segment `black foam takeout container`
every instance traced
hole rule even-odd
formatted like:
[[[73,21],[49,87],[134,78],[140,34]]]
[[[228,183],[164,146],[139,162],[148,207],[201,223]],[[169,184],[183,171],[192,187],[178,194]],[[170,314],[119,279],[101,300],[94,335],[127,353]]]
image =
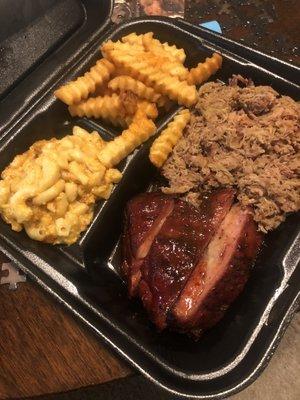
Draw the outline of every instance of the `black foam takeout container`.
[[[29,239],[23,232],[17,233],[0,220],[0,249],[31,277],[52,294],[115,350],[152,381],[179,397],[210,399],[225,397],[240,390],[258,376],[270,357],[297,307],[299,296],[299,215],[292,215],[275,231],[267,235],[264,246],[244,292],[229,310],[222,321],[196,342],[183,335],[169,332],[158,334],[147,318],[140,304],[127,298],[126,288],[119,275],[120,255],[118,242],[122,226],[122,215],[125,203],[136,194],[149,189],[155,173],[147,158],[149,141],[120,165],[124,177],[114,190],[109,200],[101,202],[97,205],[94,219],[90,227],[77,244],[69,247],[46,245]],[[117,39],[130,32],[153,31],[158,38],[186,49],[188,66],[194,65],[214,51],[219,51],[224,57],[223,67],[213,79],[225,81],[234,73],[250,77],[258,84],[270,85],[281,93],[299,100],[300,94],[299,81],[300,69],[253,50],[201,28],[195,27],[185,22],[163,18],[152,18],[137,19],[114,27],[110,20],[112,6],[110,2],[68,0],[64,1],[49,1],[44,3],[43,15],[48,16],[45,21],[40,17],[21,27],[18,35],[9,40],[0,36],[2,46],[15,63],[10,64],[2,57],[0,61],[2,84],[0,91],[1,128],[0,147],[0,170],[4,169],[16,155],[25,151],[37,140],[63,136],[70,133],[73,125],[77,124],[89,130],[95,129],[107,140],[113,138],[119,132],[95,120],[71,118],[65,105],[53,97],[53,90],[63,83],[86,71],[99,57],[99,44],[108,38]],[[34,34],[33,47],[24,41],[23,32],[33,28],[42,35]],[[177,110],[173,110],[157,122],[159,132]],[[9,51],[17,43],[24,53]],[[17,72],[13,66],[19,65],[23,56],[25,60]],[[49,17],[53,25],[49,28]]]

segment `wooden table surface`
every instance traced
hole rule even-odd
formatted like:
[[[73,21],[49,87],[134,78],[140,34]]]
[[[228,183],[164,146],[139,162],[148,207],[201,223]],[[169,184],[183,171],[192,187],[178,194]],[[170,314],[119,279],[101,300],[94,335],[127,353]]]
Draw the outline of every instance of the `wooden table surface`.
[[[0,286],[0,399],[27,397],[48,393],[55,393],[110,381],[134,373],[131,369],[82,325],[59,304],[33,282],[27,281],[15,291],[8,290],[6,285]],[[219,21],[226,36],[239,40],[282,58],[300,64],[299,48],[300,32],[299,1],[288,0],[266,1],[255,0],[251,1],[188,0],[186,10],[186,18],[193,23],[215,19]]]
[[[25,397],[54,392],[62,392],[73,389],[105,382],[128,375],[131,371],[125,363],[116,358],[112,351],[105,348],[99,339],[67,312],[60,304],[32,282],[28,281],[20,285],[16,291],[9,290],[6,285],[0,285],[0,399],[20,397]]]

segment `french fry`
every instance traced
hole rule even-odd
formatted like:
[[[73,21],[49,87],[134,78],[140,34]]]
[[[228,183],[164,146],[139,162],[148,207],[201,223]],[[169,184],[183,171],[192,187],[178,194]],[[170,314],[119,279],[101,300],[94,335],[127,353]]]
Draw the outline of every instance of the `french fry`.
[[[106,96],[100,97],[90,98],[86,101],[78,104],[69,106],[69,111],[72,116],[101,118],[111,123],[116,126],[120,125],[125,127],[127,124],[125,120],[126,114],[123,103],[119,96],[116,93],[111,96]]]
[[[109,83],[107,90],[113,92],[127,90],[135,93],[138,97],[146,99],[157,104],[158,107],[161,107],[168,111],[173,103],[167,96],[164,96],[157,92],[152,88],[143,84],[142,82],[127,75],[126,74],[127,69],[120,67],[116,67],[115,76]],[[151,114],[157,113],[157,111],[152,111],[150,115],[148,114],[150,118],[154,119],[157,117],[152,117]],[[126,76],[126,82],[122,81]],[[136,85],[138,88],[133,87]],[[122,78],[119,80],[116,78]],[[141,89],[143,86],[143,92]],[[151,109],[154,110],[154,108]]]
[[[107,168],[111,168],[119,163],[123,159],[129,155],[133,150],[139,146],[148,139],[155,133],[156,129],[154,122],[146,117],[144,112],[138,110],[133,120],[128,129],[122,132],[122,134],[107,144],[100,152],[98,157],[101,163],[107,167]]]
[[[153,88],[147,86],[143,83],[129,76],[122,76],[118,76],[114,78],[108,83],[108,87],[112,90],[116,92],[117,91],[130,91],[135,94],[139,97],[143,99],[149,100],[151,102],[156,102],[162,96],[155,92]]]
[[[127,69],[130,76],[136,79],[140,80],[148,86],[152,86],[158,92],[167,96],[171,99],[177,101],[180,105],[191,106],[197,101],[197,92],[195,86],[188,85],[186,81],[181,81],[176,77],[170,75],[160,70],[160,65],[153,65],[153,55],[150,53],[146,53],[149,57],[138,58],[119,50],[111,50],[109,53],[111,58],[116,65],[120,65]]]
[[[139,101],[138,104],[137,108],[145,113],[148,118],[153,119],[153,120],[157,118],[158,114],[158,111],[156,106],[154,103],[150,103],[147,101]]]
[[[179,80],[186,80],[189,73],[188,69],[186,68],[180,63],[172,61],[165,57],[166,58],[161,57],[160,63],[160,67],[162,71],[167,73],[171,75],[171,76],[178,77]]]
[[[161,57],[163,60],[161,70],[169,73],[173,76],[177,76],[181,80],[185,80],[188,74],[188,70],[184,66],[182,62],[172,53],[167,50],[171,48],[166,42],[165,46],[158,40],[153,38],[153,32],[149,32],[143,35],[143,44],[146,51],[156,55],[157,57]],[[174,49],[178,50],[174,45]]]
[[[160,168],[165,162],[172,151],[175,145],[183,134],[183,131],[190,119],[190,113],[188,109],[184,109],[173,119],[161,133],[159,137],[154,141],[150,149],[149,157],[151,161],[156,167]]]
[[[107,184],[112,183],[117,183],[121,180],[122,176],[122,174],[118,169],[112,168],[108,168],[105,174],[105,181]]]
[[[150,51],[152,48],[152,51],[158,51],[159,48],[164,50],[170,58],[171,57],[175,60],[182,64],[185,62],[186,56],[185,52],[182,48],[178,48],[174,45],[169,45],[167,42],[163,43],[156,39],[149,40],[147,36],[144,36],[143,42],[146,49]]]
[[[135,44],[142,45],[143,47],[143,35],[144,34],[138,35],[134,32],[122,37],[121,39],[123,43],[129,43],[134,45]]]
[[[181,63],[177,62],[178,61],[171,60],[167,57],[161,54],[156,54],[152,52],[146,52],[140,54],[139,59],[140,61],[144,60],[152,66],[158,68],[161,72],[165,72],[168,75],[176,77],[180,80],[186,80],[189,73],[188,69],[184,67]],[[123,49],[120,50],[123,51]]]
[[[69,82],[57,89],[54,93],[56,97],[68,105],[76,104],[82,100],[86,99],[89,95],[95,92],[97,87],[101,86],[104,82],[108,81],[111,75],[115,69],[114,65],[106,59],[101,59],[86,73],[82,76],[78,78],[74,81]]]
[[[153,32],[149,32],[145,34],[139,35],[135,34],[137,33],[132,33],[126,36],[122,37],[122,42],[127,43],[134,44],[143,45],[146,50],[162,49],[164,51],[170,56],[178,61],[183,64],[186,57],[185,53],[183,49],[179,49],[174,45],[172,46],[167,43],[162,43],[158,40],[153,38]]]
[[[136,45],[138,44],[133,45],[129,43],[123,43],[119,41],[114,42],[110,40],[101,45],[100,50],[105,58],[110,59],[109,55],[111,50],[120,50],[124,51],[128,54],[130,54],[136,56],[141,53],[145,51],[143,46],[141,45]]]
[[[173,57],[177,59],[182,63],[184,63],[186,58],[186,55],[184,49],[180,48],[178,48],[174,45],[170,45],[166,42],[164,43],[162,43],[163,48],[169,53],[173,55]]]
[[[108,52],[114,49],[115,47],[115,42],[111,41],[113,40],[108,40],[99,47],[101,48],[99,48],[102,54],[102,55],[105,59],[109,59],[108,54]]]
[[[169,58],[171,61],[176,62],[179,64],[183,65],[183,61],[181,61],[182,57],[178,58],[178,54],[176,51],[177,50],[181,53],[182,53],[183,49],[178,50],[175,46],[171,46],[167,43],[162,43],[158,40],[153,38],[153,32],[147,32],[146,34],[142,35],[142,40],[144,48],[146,51],[151,52],[155,54]],[[170,52],[170,49],[174,49],[172,50]],[[184,59],[185,59],[185,55],[184,53]],[[175,48],[175,52],[174,51]]]
[[[212,57],[206,59],[204,63],[199,63],[196,67],[191,69],[188,75],[187,80],[188,83],[198,85],[209,79],[210,76],[214,74],[221,68],[222,64],[222,57],[219,53],[214,53]]]
[[[152,119],[157,117],[158,113],[156,105],[145,100],[139,100],[136,95],[129,92],[123,92],[119,95],[115,94],[111,96],[107,96],[91,98],[84,102],[69,106],[69,111],[72,116],[101,118],[115,126],[128,127],[132,121],[132,116],[136,113],[137,109],[143,110],[146,116]]]
[[[76,125],[74,127],[73,125],[72,133],[74,136],[85,137],[86,137],[87,134],[89,134],[89,132],[81,127]]]
[[[169,56],[169,54],[161,47],[157,47],[154,43],[152,47],[157,50],[158,49],[159,51],[150,52],[145,51],[144,47],[136,44],[131,44],[127,42],[123,43],[119,41],[115,42],[109,41],[102,45],[101,50],[104,56],[114,63],[114,61],[111,57],[111,51],[119,51],[131,56],[132,56],[136,59],[143,60],[147,60],[150,64],[154,66],[158,66],[160,70],[177,77],[181,80],[185,80],[187,78],[189,71],[177,60]],[[146,34],[143,36],[147,37]]]

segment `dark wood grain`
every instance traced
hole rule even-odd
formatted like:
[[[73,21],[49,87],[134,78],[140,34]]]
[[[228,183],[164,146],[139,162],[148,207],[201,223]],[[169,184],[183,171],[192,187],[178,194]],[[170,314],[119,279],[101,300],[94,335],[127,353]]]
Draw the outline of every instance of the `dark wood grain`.
[[[99,340],[80,324],[59,304],[32,282],[27,282],[20,285],[17,291],[10,291],[5,284],[0,287],[0,399],[22,397],[55,392],[60,392],[108,381],[129,375],[130,369],[103,346]]]

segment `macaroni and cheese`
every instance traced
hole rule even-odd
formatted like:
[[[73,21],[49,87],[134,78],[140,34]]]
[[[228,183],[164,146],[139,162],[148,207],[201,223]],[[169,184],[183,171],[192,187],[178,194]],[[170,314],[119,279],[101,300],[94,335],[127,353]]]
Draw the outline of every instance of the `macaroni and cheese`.
[[[110,195],[114,184],[121,180],[122,174],[117,169],[105,167],[99,160],[98,155],[106,145],[97,132],[90,133],[79,127],[73,127],[73,135],[69,135],[60,140],[54,138],[50,140],[42,140],[33,144],[27,152],[16,156],[12,162],[2,173],[0,183],[0,212],[4,220],[11,225],[13,230],[20,231],[24,228],[28,235],[33,239],[54,244],[64,243],[69,244],[75,243],[81,232],[85,230],[92,220],[94,205],[98,198],[107,199]]]

